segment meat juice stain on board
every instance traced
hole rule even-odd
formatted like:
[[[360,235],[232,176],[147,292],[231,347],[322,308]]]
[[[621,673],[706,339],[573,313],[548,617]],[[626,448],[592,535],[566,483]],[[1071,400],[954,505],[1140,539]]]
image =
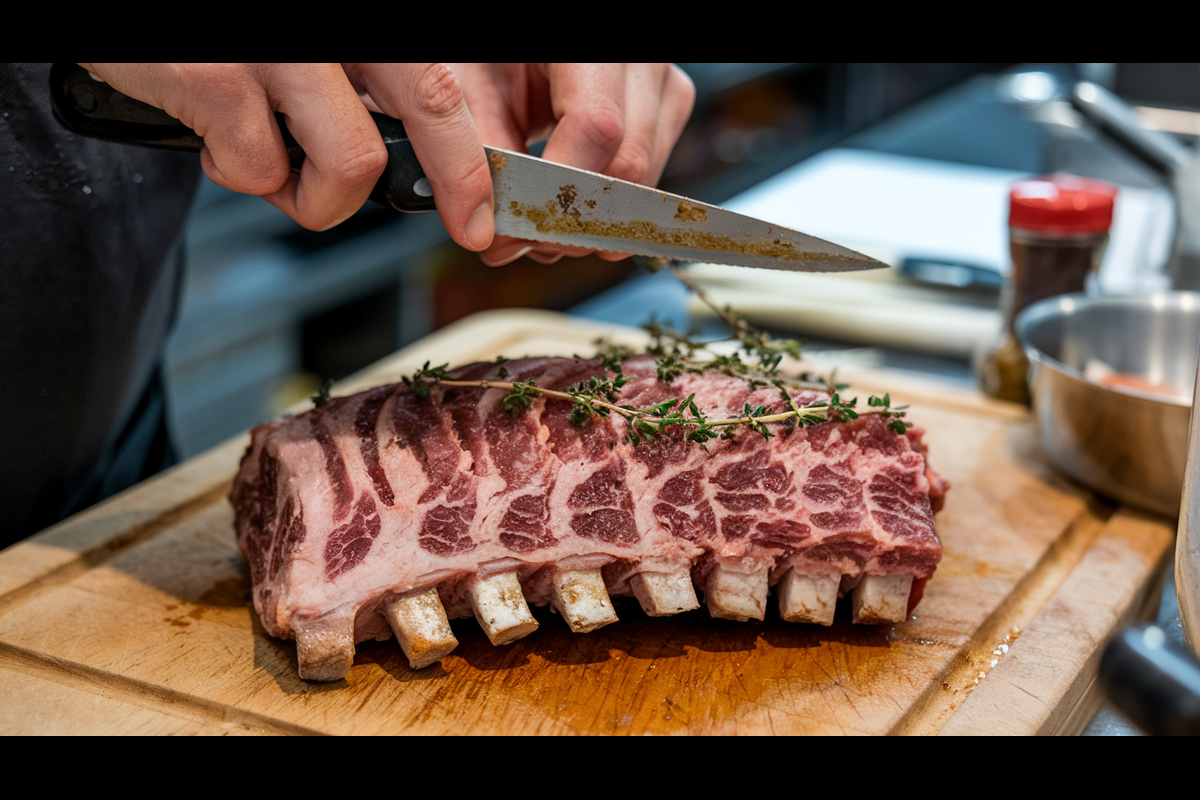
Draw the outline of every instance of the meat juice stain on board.
[[[821,715],[848,697],[888,696],[890,708],[903,701],[903,695],[892,698],[898,665],[888,651],[913,645],[890,628],[856,626],[841,618],[828,628],[790,625],[777,620],[749,624],[707,619],[702,612],[662,620],[645,617],[634,603],[620,603],[621,623],[584,636],[550,628],[557,616],[543,607],[535,611],[546,638],[532,637],[495,649],[469,620],[454,621],[462,645],[440,665],[413,672],[391,642],[363,643],[355,667],[345,680],[331,685],[296,680],[294,655],[259,633],[269,652],[255,659],[265,665],[283,658],[282,669],[273,669],[289,694],[349,694],[343,702],[363,702],[384,710],[394,703],[394,730],[461,732],[463,725],[493,725],[497,718],[520,720],[518,733],[717,734],[784,732],[795,733],[842,733]],[[893,721],[873,719],[874,729],[864,721],[860,733],[885,729]],[[419,708],[412,706],[415,689],[420,695]]]
[[[379,642],[363,648],[365,660],[402,679],[471,686],[469,693],[480,702],[501,703],[517,702],[539,710],[530,717],[552,720],[557,730],[596,733],[738,732],[738,724],[755,725],[761,710],[796,702],[788,695],[798,687],[818,698],[822,692],[843,693],[848,685],[870,694],[873,685],[891,685],[880,677],[896,666],[888,654],[892,636],[889,629],[851,625],[848,617],[827,628],[789,625],[778,620],[752,624],[707,619],[701,612],[662,620],[644,616],[634,603],[619,603],[621,623],[584,636],[553,626],[555,615],[547,609],[536,609],[541,634],[495,649],[468,620],[455,627],[461,647],[425,676],[409,671],[394,647]]]
[[[249,607],[252,603],[252,596],[248,568],[240,577],[222,579],[213,584],[200,598],[200,602],[206,605],[224,607]]]

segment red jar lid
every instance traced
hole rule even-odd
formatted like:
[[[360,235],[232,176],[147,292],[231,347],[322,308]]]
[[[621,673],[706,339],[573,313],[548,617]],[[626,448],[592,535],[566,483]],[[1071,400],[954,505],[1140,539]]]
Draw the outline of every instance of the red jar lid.
[[[1010,190],[1010,227],[1042,231],[1072,233],[1100,232],[1108,230],[1111,225],[1117,187],[1103,181],[1064,174],[1056,174],[1017,182]]]

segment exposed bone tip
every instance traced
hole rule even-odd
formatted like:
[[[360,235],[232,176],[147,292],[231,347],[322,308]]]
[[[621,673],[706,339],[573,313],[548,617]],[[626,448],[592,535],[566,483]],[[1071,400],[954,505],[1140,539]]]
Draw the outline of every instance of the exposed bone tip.
[[[853,591],[852,598],[853,622],[857,624],[874,624],[903,622],[907,618],[908,600],[913,578],[912,574],[887,576],[865,575]]]
[[[831,626],[834,620],[841,575],[803,575],[790,568],[781,580],[777,588],[777,596],[781,618],[788,622],[817,624]]]
[[[303,680],[325,681],[343,680],[353,664],[355,649],[353,635],[353,620],[334,619],[321,619],[294,623],[293,628],[297,646],[298,672]]]
[[[511,643],[535,631],[539,625],[532,615],[522,592],[518,576],[515,570],[496,574],[476,581],[469,590],[470,603],[477,620],[492,644],[497,646]]]
[[[555,574],[553,582],[554,592],[553,605],[567,622],[573,632],[587,633],[618,620],[611,602],[600,569],[581,570],[563,570]]]
[[[689,571],[684,570],[674,573],[652,572],[644,572],[634,575],[630,580],[631,589],[646,614],[650,616],[669,616],[698,608],[699,604]]]
[[[768,572],[766,568],[753,573],[736,572],[717,565],[709,573],[705,587],[705,600],[712,617],[739,621],[764,620],[768,589]]]
[[[456,648],[458,643],[450,627],[446,613],[435,588],[430,588],[388,598],[384,603],[383,612],[412,668],[420,669],[438,662]]]

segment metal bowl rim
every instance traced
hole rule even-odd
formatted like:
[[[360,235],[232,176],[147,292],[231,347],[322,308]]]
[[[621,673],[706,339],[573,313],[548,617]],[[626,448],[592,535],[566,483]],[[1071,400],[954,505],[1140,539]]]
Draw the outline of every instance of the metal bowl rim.
[[[1151,293],[1091,296],[1081,293],[1070,294],[1043,299],[1032,304],[1019,313],[1014,324],[1018,340],[1029,359],[1045,365],[1067,376],[1103,391],[1115,392],[1127,397],[1165,405],[1190,408],[1192,404],[1166,395],[1153,395],[1132,390],[1107,387],[1090,380],[1081,372],[1052,357],[1029,342],[1025,329],[1048,318],[1070,316],[1088,307],[1140,308],[1194,310],[1200,315],[1200,292],[1182,291],[1164,291]]]

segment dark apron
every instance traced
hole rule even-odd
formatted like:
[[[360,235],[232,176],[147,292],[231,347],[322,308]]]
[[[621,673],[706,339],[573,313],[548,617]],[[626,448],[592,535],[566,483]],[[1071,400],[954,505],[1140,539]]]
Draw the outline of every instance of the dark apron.
[[[176,311],[182,279],[182,234],[200,172],[197,156],[105,143],[76,136],[59,128],[48,103],[48,64],[0,65],[0,374],[5,399],[0,424],[0,546],[8,545],[148,476],[172,462],[161,377],[164,343]]]

